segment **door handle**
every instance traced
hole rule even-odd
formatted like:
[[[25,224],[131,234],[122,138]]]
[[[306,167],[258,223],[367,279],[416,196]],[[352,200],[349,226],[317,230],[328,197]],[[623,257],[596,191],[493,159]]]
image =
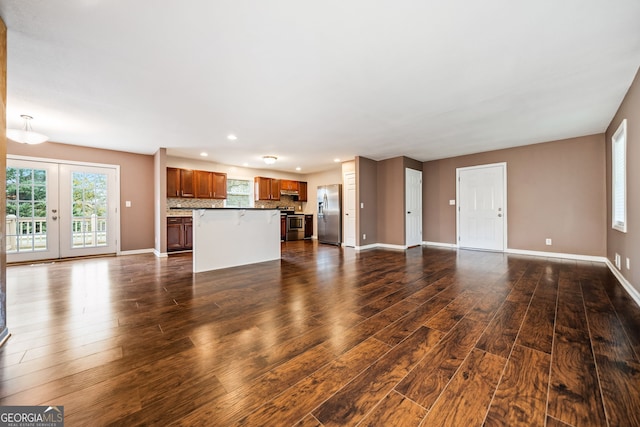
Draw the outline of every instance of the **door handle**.
[[[502,217],[502,214],[500,213],[499,212],[498,217]]]
[[[53,217],[52,215],[52,220],[57,220],[58,218],[58,217],[54,215]]]
[[[408,211],[407,214],[411,214],[411,211]]]

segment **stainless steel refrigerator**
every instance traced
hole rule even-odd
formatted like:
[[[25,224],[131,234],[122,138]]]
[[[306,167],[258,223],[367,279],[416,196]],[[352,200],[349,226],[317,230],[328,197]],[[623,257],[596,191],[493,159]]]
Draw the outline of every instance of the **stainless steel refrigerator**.
[[[339,245],[342,243],[342,217],[341,213],[342,203],[342,189],[340,184],[318,186],[317,193],[318,210],[317,218],[318,242]]]

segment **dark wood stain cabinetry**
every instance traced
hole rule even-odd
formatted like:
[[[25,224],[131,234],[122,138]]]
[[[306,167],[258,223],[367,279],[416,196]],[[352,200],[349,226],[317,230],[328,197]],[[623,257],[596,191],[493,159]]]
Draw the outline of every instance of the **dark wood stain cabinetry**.
[[[191,250],[193,246],[193,236],[192,217],[167,217],[167,252],[174,251]]]
[[[216,199],[226,199],[227,195],[227,175],[224,173],[194,170],[167,167],[167,197],[193,198]]]
[[[194,198],[194,174],[192,170],[167,167],[167,182],[166,186],[167,190],[167,197]]]
[[[226,199],[227,195],[227,176],[223,173],[203,171],[195,171],[195,198],[214,199]]]
[[[280,200],[281,180],[279,179],[263,177],[254,177],[255,195],[255,200]]]
[[[298,191],[299,195],[298,197],[298,201],[306,202],[308,201],[307,192],[307,182],[298,182]]]
[[[307,239],[311,238],[313,235],[313,215],[311,214],[305,214],[304,231],[304,238]]]

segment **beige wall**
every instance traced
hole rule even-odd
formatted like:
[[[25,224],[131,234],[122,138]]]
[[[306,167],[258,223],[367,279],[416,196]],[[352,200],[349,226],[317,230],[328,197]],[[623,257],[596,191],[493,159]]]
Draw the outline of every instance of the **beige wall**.
[[[507,163],[508,248],[525,250],[554,252],[595,256],[604,256],[606,252],[605,149],[604,134],[594,135],[434,161],[424,163],[423,174],[423,204],[424,208],[423,227],[423,237],[425,241],[454,244],[456,240],[456,208],[449,205],[449,200],[456,199],[456,168],[503,162]],[[552,238],[553,246],[545,246],[545,238]]]
[[[607,256],[613,264],[615,253],[621,254],[623,267],[620,273],[633,285],[636,290],[640,291],[640,71],[639,71],[606,132],[606,154],[607,158],[606,187],[607,192],[606,203]],[[625,117],[627,121],[627,230],[626,234],[611,228],[611,138]],[[627,256],[631,262],[631,269],[626,268],[626,260]]]
[[[358,211],[356,226],[356,246],[364,246],[378,242],[377,230],[378,214],[377,162],[376,161],[363,157],[356,157],[356,204]],[[367,234],[367,240],[362,239],[363,234]],[[360,208],[361,204],[364,204],[364,208]]]
[[[7,141],[7,154],[59,160],[105,164],[120,165],[120,190],[121,204],[120,208],[121,234],[121,250],[125,251],[154,249],[154,160],[153,156],[90,148],[50,142],[34,146]],[[132,207],[125,207],[125,201],[131,201]]]
[[[377,181],[376,185],[378,190],[377,242],[392,245],[404,245],[405,233],[404,196],[405,198],[404,183],[405,176],[404,167],[404,157],[397,157],[390,159],[384,160],[377,162]]]
[[[364,246],[377,243],[404,246],[405,240],[405,168],[422,170],[422,163],[416,160],[405,157],[398,157],[379,161],[358,157],[356,161],[357,168],[358,194],[357,205],[364,201],[365,209],[359,209],[357,232],[357,246]],[[367,240],[362,239],[363,234],[367,234]]]

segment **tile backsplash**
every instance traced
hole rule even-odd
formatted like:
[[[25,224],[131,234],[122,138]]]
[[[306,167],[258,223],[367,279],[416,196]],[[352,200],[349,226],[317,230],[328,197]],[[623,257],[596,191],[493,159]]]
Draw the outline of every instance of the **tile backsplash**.
[[[224,200],[206,199],[182,198],[167,198],[167,216],[191,216],[191,209],[196,208],[224,208]],[[281,199],[272,201],[255,201],[254,208],[260,208],[271,209],[283,206],[286,207],[291,207],[298,211],[303,211],[307,202],[294,201],[293,196],[285,195],[281,195]],[[187,209],[174,209],[179,207]]]

